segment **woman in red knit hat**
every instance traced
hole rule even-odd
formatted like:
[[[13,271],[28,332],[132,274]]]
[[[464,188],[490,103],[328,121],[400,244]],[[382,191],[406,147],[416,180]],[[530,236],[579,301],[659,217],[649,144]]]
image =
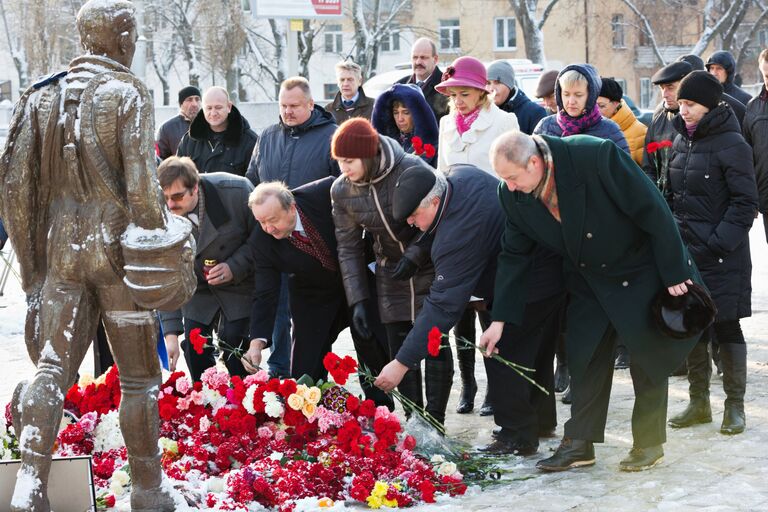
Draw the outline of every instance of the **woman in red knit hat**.
[[[342,174],[333,184],[331,192],[340,266],[348,302],[353,309],[353,325],[363,335],[370,332],[364,304],[370,298],[363,235],[366,231],[374,240],[376,286],[380,316],[386,330],[391,356],[397,353],[410,330],[434,277],[434,269],[429,257],[429,248],[417,245],[421,232],[404,221],[395,221],[392,212],[392,198],[397,180],[406,169],[416,166],[432,169],[420,157],[406,153],[397,141],[377,133],[369,121],[361,118],[353,118],[343,123],[334,134],[331,145],[332,155],[339,164]],[[438,358],[428,358],[426,364],[427,411],[443,424],[453,376],[452,353],[442,349]],[[423,405],[421,368],[410,368],[398,387],[399,391],[418,405]]]

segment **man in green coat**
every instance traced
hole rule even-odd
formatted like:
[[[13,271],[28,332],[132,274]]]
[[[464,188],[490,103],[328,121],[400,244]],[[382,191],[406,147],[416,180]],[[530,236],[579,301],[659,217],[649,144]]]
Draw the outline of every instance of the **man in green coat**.
[[[620,465],[620,470],[639,471],[658,465],[663,456],[662,444],[666,441],[667,377],[692,349],[697,337],[681,340],[666,337],[653,323],[650,312],[653,299],[665,287],[673,296],[687,293],[686,283],[700,278],[683,244],[667,204],[651,182],[627,154],[610,141],[582,135],[565,138],[529,136],[519,132],[501,135],[493,144],[489,157],[502,181],[498,194],[507,218],[497,270],[492,324],[479,341],[488,355],[494,352],[505,322],[521,325],[532,253],[538,243],[562,255],[565,284],[570,296],[567,316],[566,339],[573,398],[571,419],[566,422],[564,439],[553,456],[537,462],[537,468],[551,472],[595,464],[593,442],[603,442],[612,379],[614,350],[618,337],[632,355],[630,370],[636,397],[632,420],[633,448]]]

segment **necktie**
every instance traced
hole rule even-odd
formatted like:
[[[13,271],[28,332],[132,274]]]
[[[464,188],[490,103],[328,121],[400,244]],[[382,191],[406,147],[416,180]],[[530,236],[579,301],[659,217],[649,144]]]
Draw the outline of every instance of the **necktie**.
[[[419,80],[415,83],[421,88],[423,88],[425,82],[423,80]]]
[[[352,100],[343,100],[343,104],[345,108],[348,108],[353,106],[354,105],[354,101]]]
[[[291,236],[296,239],[305,244],[311,244],[311,240],[306,236],[299,231],[298,230],[294,230]]]

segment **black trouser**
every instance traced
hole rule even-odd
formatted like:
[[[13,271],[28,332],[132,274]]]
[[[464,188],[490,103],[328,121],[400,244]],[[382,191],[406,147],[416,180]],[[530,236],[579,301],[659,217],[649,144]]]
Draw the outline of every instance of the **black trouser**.
[[[552,429],[556,423],[553,383],[553,361],[561,311],[564,303],[564,293],[527,305],[522,326],[506,324],[497,347],[501,358],[537,370],[531,376],[536,382],[549,391],[549,397],[504,364],[491,358],[484,359],[489,385],[491,402],[494,407],[494,419],[497,425],[502,426],[504,435],[537,447],[539,431]]]
[[[195,328],[200,328],[200,334],[210,339],[215,328],[220,340],[225,343],[222,357],[230,375],[247,376],[248,372],[243,368],[239,355],[231,352],[233,348],[238,349],[243,353],[248,349],[249,323],[249,317],[231,321],[227,320],[220,310],[214,317],[210,324],[204,324],[190,319],[184,318],[185,338],[182,347],[187,365],[193,382],[198,381],[205,370],[215,365],[215,350],[210,341],[206,344],[202,354],[196,353],[189,342],[190,331]]]
[[[740,324],[740,320],[734,320],[716,321],[713,325],[717,343],[721,345],[726,344],[745,344],[745,339]]]
[[[571,378],[572,403],[571,417],[565,424],[565,437],[596,442],[603,442],[614,369],[614,353],[617,337],[615,329],[609,325],[602,339],[584,373],[576,379],[572,373]],[[662,444],[666,441],[666,420],[668,393],[668,379],[664,378],[660,383],[653,383],[633,358],[630,362],[630,374],[632,378],[635,396],[635,401],[632,416],[633,447],[646,448]]]
[[[350,332],[359,364],[366,366],[374,375],[378,375],[382,369],[391,359],[389,353],[386,330],[380,320],[376,300],[368,300],[365,304],[370,329],[372,333],[372,338],[367,340],[358,333],[353,325],[351,309],[347,310]],[[373,400],[377,405],[384,405],[392,410],[394,406],[392,398],[386,393],[367,381],[359,375],[359,381],[366,398]],[[369,281],[369,289],[376,284]]]

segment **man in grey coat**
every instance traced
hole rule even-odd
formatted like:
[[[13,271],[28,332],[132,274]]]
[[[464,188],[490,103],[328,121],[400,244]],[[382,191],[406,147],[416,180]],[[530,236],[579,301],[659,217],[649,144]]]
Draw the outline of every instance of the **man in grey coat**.
[[[255,221],[247,205],[248,197],[253,187],[247,179],[227,173],[208,173],[200,176],[191,158],[174,156],[167,159],[158,167],[158,177],[167,205],[172,212],[191,220],[197,245],[195,267],[198,283],[196,292],[190,301],[179,310],[160,312],[169,359],[170,369],[174,370],[180,353],[178,335],[185,333],[184,354],[193,381],[198,381],[205,370],[215,364],[214,349],[209,342],[200,354],[190,346],[190,332],[199,327],[202,336],[211,338],[213,330],[217,331],[223,358],[231,375],[247,376],[239,357],[247,348],[253,288],[253,257],[247,241],[255,226]]]

